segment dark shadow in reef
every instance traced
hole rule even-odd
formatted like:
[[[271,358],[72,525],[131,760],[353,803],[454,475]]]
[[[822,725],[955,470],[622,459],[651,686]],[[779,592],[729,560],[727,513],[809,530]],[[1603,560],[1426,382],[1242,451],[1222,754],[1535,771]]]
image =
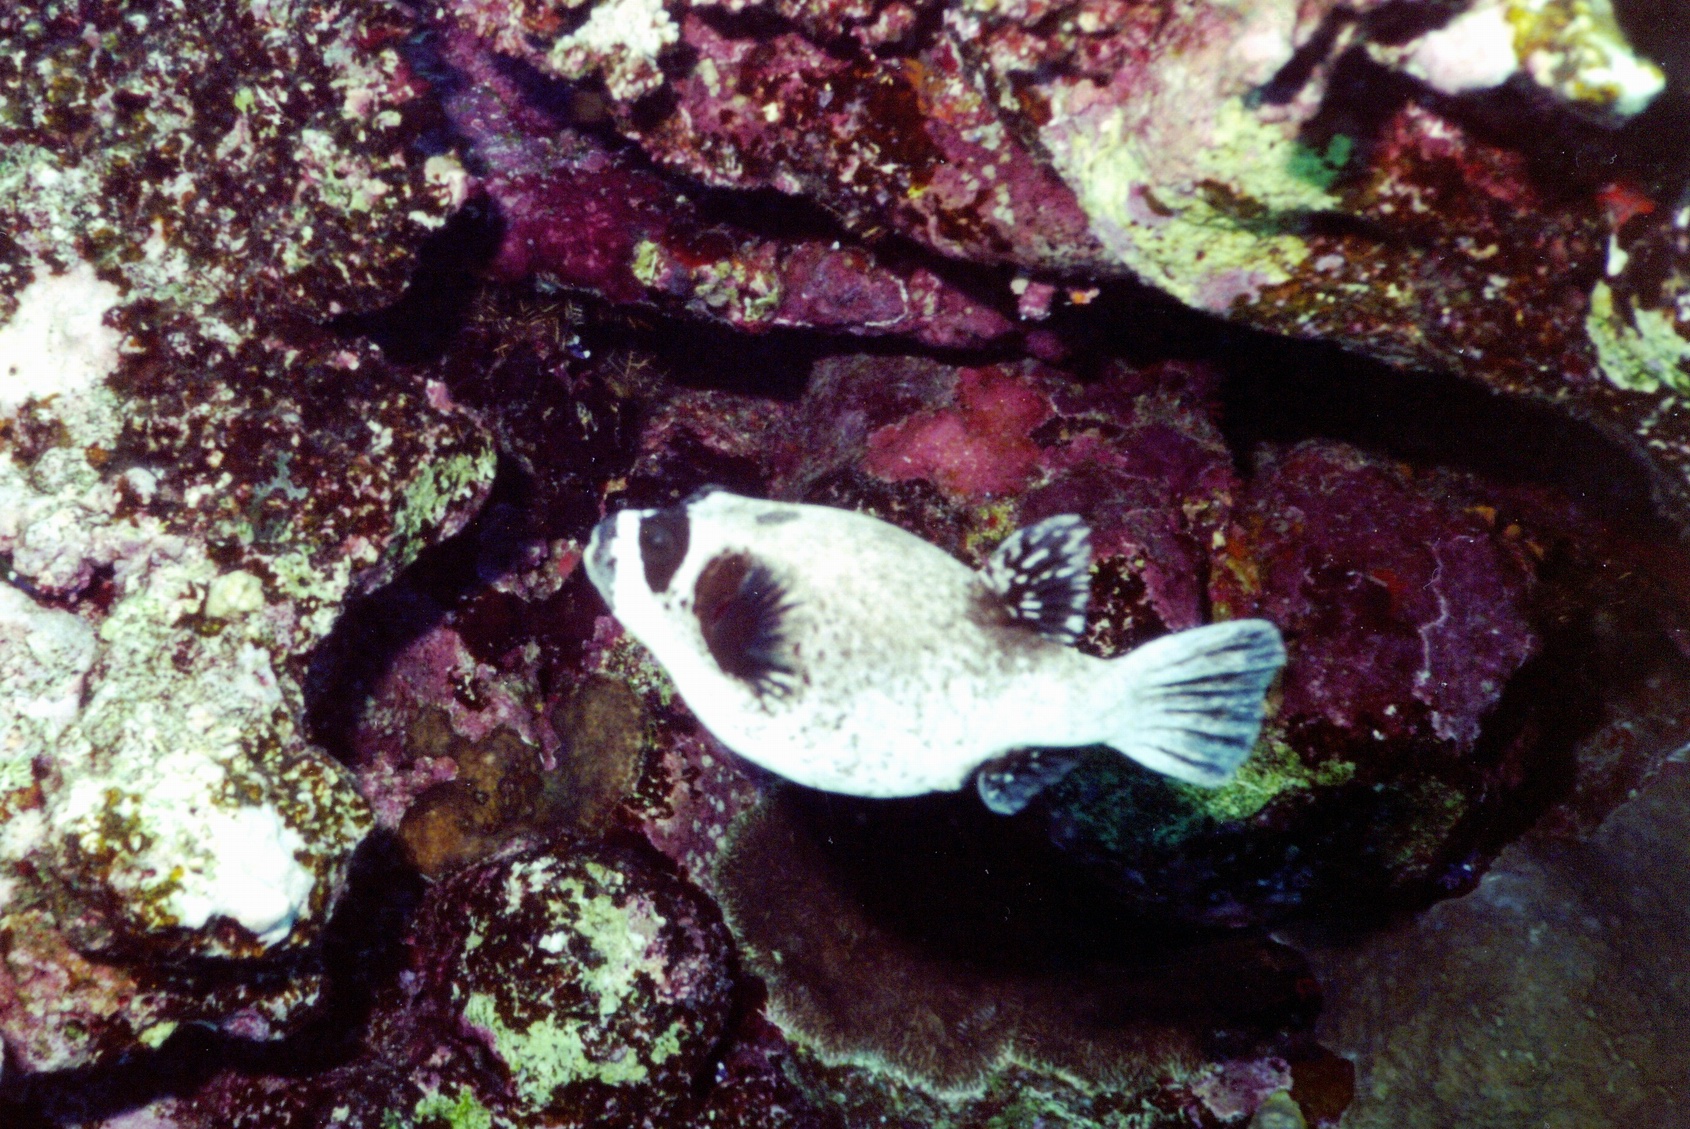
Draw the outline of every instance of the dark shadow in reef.
[[[1322,343],[1291,342],[1233,332],[1212,354],[1226,372],[1221,427],[1242,473],[1250,473],[1250,452],[1260,443],[1290,444],[1307,439],[1331,439],[1420,466],[1440,466],[1467,471],[1501,482],[1538,484],[1558,490],[1603,520],[1644,536],[1672,540],[1677,535],[1658,510],[1661,482],[1656,471],[1624,443],[1550,405],[1499,394],[1457,376],[1420,371],[1405,372]]]
[[[1682,90],[1690,86],[1690,9],[1680,0],[1614,0],[1615,16],[1628,41],[1642,54],[1656,61],[1668,75],[1669,83]]]
[[[438,361],[466,320],[484,269],[496,252],[503,232],[503,220],[489,200],[478,199],[468,202],[420,246],[416,267],[404,293],[394,304],[369,312],[340,315],[329,326],[340,335],[370,337],[390,360],[406,365]]]
[[[532,483],[514,460],[500,458],[488,498],[479,514],[458,534],[422,551],[395,582],[349,603],[326,638],[313,650],[304,679],[305,717],[308,737],[343,761],[350,762],[352,736],[366,703],[397,656],[410,644],[440,624],[446,616],[515,565],[530,519]]]
[[[1175,928],[1147,921],[1094,875],[1054,848],[1033,821],[1003,819],[985,811],[971,792],[896,800],[865,800],[785,787],[743,826],[718,869],[718,886],[736,933],[788,1018],[837,1053],[867,1052],[940,1087],[974,1085],[1010,1046],[1023,1058],[1094,1079],[1150,1076],[1185,1054],[1243,1055],[1267,1046],[1286,1054],[1301,1046],[1320,1002],[1306,965],[1291,949],[1250,934]]]
[[[299,1078],[348,1062],[359,1050],[377,990],[395,982],[408,961],[403,939],[423,891],[423,881],[405,864],[393,836],[379,830],[366,838],[352,856],[346,892],[315,947],[284,962],[259,962],[244,974],[255,981],[313,967],[323,974],[322,997],[304,1028],[275,1042],[229,1037],[203,1024],[185,1023],[155,1050],[137,1052],[107,1066],[17,1077],[10,1069],[0,1089],[0,1124],[23,1129],[105,1119],[165,1097],[191,1095],[222,1070]],[[194,974],[236,977],[230,962],[198,962],[161,972],[191,984]]]

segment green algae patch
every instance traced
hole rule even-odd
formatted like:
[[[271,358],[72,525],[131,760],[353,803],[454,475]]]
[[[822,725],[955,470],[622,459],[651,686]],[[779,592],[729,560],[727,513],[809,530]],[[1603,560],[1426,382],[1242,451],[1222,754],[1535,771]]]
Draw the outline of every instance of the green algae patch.
[[[440,458],[425,465],[413,480],[405,486],[393,523],[393,541],[390,554],[395,567],[402,568],[413,560],[448,516],[478,496],[491,483],[496,465],[496,452],[490,444],[483,444],[473,451]]]
[[[711,309],[727,311],[734,320],[746,324],[758,324],[773,316],[783,300],[784,292],[772,263],[762,264],[741,258],[730,258],[700,266],[695,273],[695,296]]]
[[[630,270],[634,278],[643,285],[655,289],[660,288],[673,265],[662,245],[650,240],[642,240],[635,246],[630,263]]]
[[[1171,786],[1186,799],[1194,810],[1215,821],[1238,821],[1251,818],[1278,797],[1289,792],[1338,786],[1354,778],[1355,764],[1345,761],[1337,761],[1311,766],[1288,744],[1277,736],[1265,733],[1232,780],[1222,787],[1211,789],[1176,783]]]
[[[1290,174],[1323,192],[1330,190],[1354,154],[1356,142],[1348,135],[1336,134],[1322,150],[1297,143],[1286,166]]]
[[[441,1092],[427,1095],[415,1105],[409,1124],[420,1125],[442,1125],[447,1129],[492,1129],[494,1122],[493,1115],[470,1090],[460,1087],[452,1098]]]
[[[543,1018],[519,1029],[500,1020],[497,1001],[489,995],[478,993],[469,996],[464,1011],[465,1020],[488,1031],[498,1054],[511,1066],[517,1087],[526,1100],[540,1106],[549,1105],[558,1090],[580,1081],[594,1081],[609,1085],[625,1085],[645,1081],[649,1073],[637,1054],[629,1053],[616,1060],[603,1061],[588,1053],[586,1037],[594,1024],[589,1020]]]
[[[1638,307],[1633,299],[1625,313],[1616,308],[1613,292],[1605,281],[1595,284],[1584,328],[1596,351],[1599,365],[1605,376],[1618,387],[1637,392],[1657,392],[1663,385],[1675,392],[1690,393],[1690,341],[1680,334],[1673,319],[1663,312]]]
[[[723,1027],[731,982],[722,966],[727,950],[725,928],[702,919],[693,891],[671,876],[656,872],[636,853],[574,841],[569,856],[531,855],[461,871],[445,884],[434,927],[456,938],[450,989],[465,1022],[480,1033],[510,1074],[513,1093],[494,1104],[500,1119],[571,1127],[597,1124],[592,1110],[662,1109],[690,1097],[692,1079]]]
[[[1337,209],[1338,199],[1328,191],[1349,159],[1351,147],[1346,138],[1334,138],[1322,152],[1310,149],[1278,126],[1261,120],[1239,97],[1222,103],[1214,115],[1207,144],[1181,155],[1178,170],[1165,169],[1171,159],[1146,153],[1144,140],[1134,137],[1127,110],[1117,108],[1094,120],[1071,120],[1057,134],[1046,133],[1058,166],[1075,191],[1098,236],[1122,262],[1144,278],[1193,306],[1222,313],[1237,299],[1289,280],[1310,253],[1299,231],[1307,215]]]

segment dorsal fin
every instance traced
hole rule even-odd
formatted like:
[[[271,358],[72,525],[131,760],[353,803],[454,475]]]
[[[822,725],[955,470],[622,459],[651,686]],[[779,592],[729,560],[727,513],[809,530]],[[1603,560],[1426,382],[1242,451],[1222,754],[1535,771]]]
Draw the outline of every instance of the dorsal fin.
[[[796,682],[786,658],[784,622],[790,603],[785,590],[767,566],[746,553],[730,552],[717,555],[701,571],[694,586],[694,607],[706,646],[724,673],[750,683],[758,694],[788,694]]]
[[[1076,514],[1057,515],[1017,531],[996,550],[981,571],[982,580],[1010,621],[1023,624],[1050,640],[1067,644],[1077,642],[1084,630],[1090,579],[1090,535],[1088,525]]]

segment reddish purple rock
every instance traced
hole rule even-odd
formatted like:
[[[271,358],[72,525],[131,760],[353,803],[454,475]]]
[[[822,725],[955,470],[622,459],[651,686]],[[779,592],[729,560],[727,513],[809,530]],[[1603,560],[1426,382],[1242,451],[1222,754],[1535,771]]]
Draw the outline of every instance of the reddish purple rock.
[[[1217,571],[1214,598],[1231,616],[1262,615],[1282,626],[1294,658],[1286,671],[1282,712],[1291,728],[1318,723],[1361,742],[1432,738],[1461,754],[1472,750],[1484,715],[1494,707],[1510,677],[1539,647],[1526,611],[1536,562],[1518,527],[1511,536],[1493,526],[1497,514],[1467,485],[1422,475],[1350,451],[1311,443],[1263,461],[1243,497]]]
[[[683,184],[665,178],[579,129],[563,126],[527,100],[523,90],[465,35],[448,35],[448,59],[464,71],[464,83],[447,101],[449,111],[483,163],[478,183],[498,206],[504,229],[490,270],[502,279],[544,278],[551,284],[588,290],[616,302],[638,302],[715,320],[755,332],[782,327],[811,328],[870,336],[908,336],[931,346],[968,348],[1012,335],[1012,320],[920,264],[883,259],[868,249],[818,237],[772,238],[742,223],[713,221]],[[826,221],[814,216],[810,225],[825,230]]]

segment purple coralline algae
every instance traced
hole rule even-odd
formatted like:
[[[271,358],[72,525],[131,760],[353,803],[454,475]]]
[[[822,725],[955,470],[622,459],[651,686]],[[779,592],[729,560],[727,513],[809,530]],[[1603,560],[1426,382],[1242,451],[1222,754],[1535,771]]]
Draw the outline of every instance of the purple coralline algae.
[[[1381,741],[1409,736],[1446,743],[1454,753],[1471,753],[1483,717],[1494,707],[1507,681],[1539,647],[1525,607],[1537,564],[1522,529],[1497,530],[1495,512],[1437,480],[1417,482],[1411,473],[1348,450],[1310,444],[1292,449],[1258,467],[1214,583],[1218,601],[1232,615],[1262,615],[1281,625],[1294,646],[1305,635],[1310,641],[1283,682],[1282,714],[1302,725],[1320,725]]]
[[[904,335],[934,346],[972,347],[1011,335],[1014,321],[929,268],[825,237],[825,229],[809,237],[776,238],[730,218],[721,218],[625,153],[609,147],[593,132],[569,126],[521,104],[518,83],[461,32],[447,36],[447,57],[462,68],[468,81],[445,102],[455,124],[472,138],[482,163],[476,185],[498,203],[507,225],[491,269],[495,275],[513,279],[540,277],[622,302],[636,301],[753,331],[796,327],[840,331],[867,336]]]

